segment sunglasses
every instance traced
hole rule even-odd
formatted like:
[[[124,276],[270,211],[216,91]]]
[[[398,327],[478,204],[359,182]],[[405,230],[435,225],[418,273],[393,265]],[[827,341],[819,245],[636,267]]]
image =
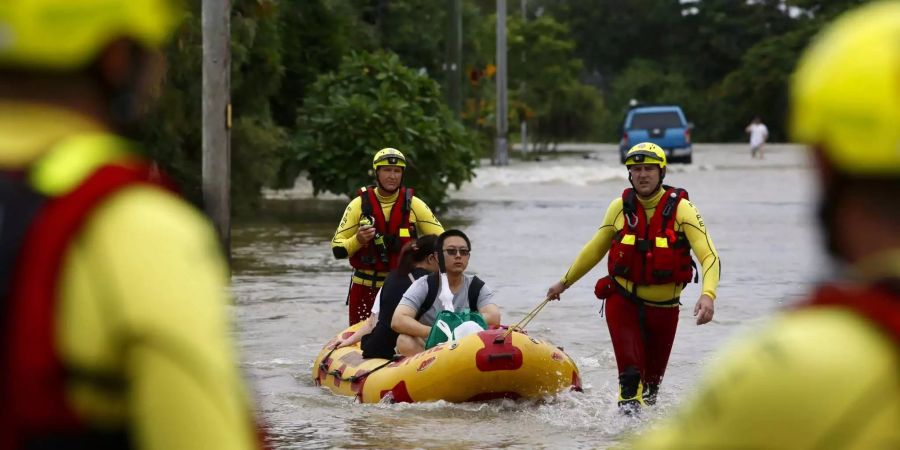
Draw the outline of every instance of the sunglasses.
[[[448,249],[444,249],[444,252],[451,256],[457,256],[457,253],[458,254],[463,257],[469,256],[470,254],[470,250],[465,248],[446,248]]]

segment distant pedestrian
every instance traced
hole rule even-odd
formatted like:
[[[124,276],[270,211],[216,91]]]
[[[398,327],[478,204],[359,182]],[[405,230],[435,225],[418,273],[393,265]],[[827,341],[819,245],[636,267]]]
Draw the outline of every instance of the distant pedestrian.
[[[756,158],[763,159],[763,149],[769,135],[768,130],[765,124],[763,124],[760,117],[756,116],[752,121],[745,129],[746,133],[750,134],[751,157]]]

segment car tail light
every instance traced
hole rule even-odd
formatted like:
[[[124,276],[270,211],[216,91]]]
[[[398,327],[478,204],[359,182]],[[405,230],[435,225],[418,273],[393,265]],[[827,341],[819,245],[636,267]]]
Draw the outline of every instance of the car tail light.
[[[628,134],[626,131],[622,136],[622,140],[623,146],[628,146],[629,138]]]
[[[685,136],[685,142],[688,144],[692,143],[691,142],[690,131],[689,129],[686,129],[684,134]]]

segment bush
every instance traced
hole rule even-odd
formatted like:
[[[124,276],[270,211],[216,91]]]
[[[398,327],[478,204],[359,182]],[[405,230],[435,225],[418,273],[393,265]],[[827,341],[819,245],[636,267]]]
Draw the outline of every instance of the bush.
[[[604,106],[602,97],[596,89],[573,80],[566,84],[556,86],[547,96],[537,113],[534,125],[535,141],[543,143],[550,143],[557,142],[567,139],[584,141],[592,139],[611,140],[616,136],[601,131],[604,125],[611,122],[612,118]]]
[[[315,193],[326,191],[350,196],[360,187],[372,183],[371,160],[375,152],[384,147],[393,147],[402,151],[410,161],[403,183],[416,188],[418,195],[434,207],[445,203],[448,185],[459,186],[473,177],[476,162],[475,141],[442,102],[436,82],[403,66],[396,55],[384,52],[354,53],[344,58],[337,72],[320,76],[312,87],[302,109],[293,143],[297,166],[307,171]]]

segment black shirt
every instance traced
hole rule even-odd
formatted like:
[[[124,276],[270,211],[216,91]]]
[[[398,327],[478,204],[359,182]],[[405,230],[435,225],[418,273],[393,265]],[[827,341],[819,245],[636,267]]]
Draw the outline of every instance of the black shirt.
[[[407,275],[400,275],[394,270],[387,277],[381,289],[380,300],[380,307],[378,320],[372,332],[362,337],[361,344],[364,358],[379,358],[390,359],[394,356],[396,343],[398,335],[391,327],[391,323],[395,310],[407,289],[411,286],[413,280]],[[415,267],[410,274],[416,279],[429,274],[427,270]]]

